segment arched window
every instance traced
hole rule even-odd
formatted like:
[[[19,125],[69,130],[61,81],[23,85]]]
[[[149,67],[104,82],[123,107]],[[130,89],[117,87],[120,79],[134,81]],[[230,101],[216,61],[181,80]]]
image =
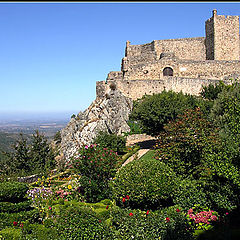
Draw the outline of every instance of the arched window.
[[[167,67],[163,69],[163,76],[173,76],[173,69],[169,67]]]

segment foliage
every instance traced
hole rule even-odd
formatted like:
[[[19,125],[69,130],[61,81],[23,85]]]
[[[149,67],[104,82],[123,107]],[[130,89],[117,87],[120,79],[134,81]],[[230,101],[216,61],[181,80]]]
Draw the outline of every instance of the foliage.
[[[194,110],[186,110],[184,114],[179,115],[178,119],[170,122],[164,126],[164,130],[158,137],[158,142],[156,146],[156,158],[166,163],[173,168],[174,171],[179,174],[183,177],[195,176],[195,178],[204,177],[204,175],[208,175],[208,167],[202,168],[201,162],[203,154],[203,150],[210,144],[216,144],[217,138],[217,131],[209,120],[203,114],[199,107]]]
[[[218,94],[222,92],[224,88],[227,88],[227,84],[226,86],[222,81],[220,81],[216,84],[214,84],[210,83],[209,85],[205,86],[202,87],[202,92],[201,90],[200,94],[204,99],[212,100],[215,100],[218,96]]]
[[[37,131],[33,134],[31,143],[28,143],[26,137],[25,139],[21,133],[20,137],[17,141],[14,147],[13,152],[9,153],[6,153],[7,159],[4,163],[4,169],[3,173],[7,175],[16,175],[20,176],[43,172],[53,168],[55,165],[55,154],[51,146],[47,143],[47,139]]]
[[[12,227],[14,222],[16,222],[19,224],[24,222],[28,220],[29,220],[30,223],[39,222],[39,212],[35,209],[27,211],[22,211],[15,213],[0,213],[0,230],[1,230],[7,227]]]
[[[174,206],[167,209],[160,210],[156,211],[142,211],[138,209],[134,210],[130,209],[122,209],[118,207],[114,207],[111,212],[112,220],[112,226],[114,235],[114,239],[147,239],[178,240],[188,240],[193,239],[191,231],[186,230],[189,226],[186,220],[185,215]]]
[[[61,137],[61,132],[59,131],[58,130],[54,136],[54,140],[56,143],[57,144],[61,143],[62,138]]]
[[[231,153],[231,157],[235,158],[235,162],[239,162],[240,153],[239,150],[240,139],[239,135],[240,127],[240,85],[239,81],[232,82],[232,84],[225,88],[223,90],[218,96],[214,103],[210,116],[214,122],[220,129],[220,134],[223,139],[224,143],[228,149],[228,152]]]
[[[108,182],[115,174],[120,163],[121,163],[121,159],[116,152],[102,147],[98,145],[89,145],[91,146],[86,146],[80,149],[79,153],[72,159],[72,166],[75,172],[81,174],[80,183],[82,190],[83,194],[87,201],[91,201],[92,202],[101,200],[108,197],[109,191],[108,186]]]
[[[48,239],[49,240],[53,240],[58,239],[57,231],[55,227],[51,227],[51,228],[45,226],[44,224],[30,223],[28,221],[23,224],[22,233],[22,239],[33,240],[37,239],[38,240],[44,240]]]
[[[16,203],[6,202],[0,202],[0,212],[4,212],[11,213],[15,212],[26,211],[31,209],[31,201],[27,200],[25,201]]]
[[[195,180],[184,179],[179,181],[177,187],[173,193],[172,195],[173,199],[173,202],[178,205],[185,211],[191,208],[196,204],[200,204],[201,206],[210,207],[211,205],[203,188],[200,182]]]
[[[67,207],[61,206],[60,210],[57,216],[53,217],[53,220],[50,219],[44,224],[48,227],[53,227],[57,229],[58,237],[57,239],[111,239],[110,232],[106,226],[99,220],[94,211],[87,207],[77,207],[69,206]]]
[[[0,201],[2,202],[6,201],[5,202],[9,201],[10,202],[18,202],[25,199],[25,196],[28,189],[29,188],[27,184],[26,183],[16,182],[9,182],[5,181],[7,182],[0,182]]]
[[[54,157],[55,159],[55,154],[53,150],[47,142],[47,139],[37,131],[35,132],[37,133],[33,134],[33,141],[30,150],[30,156],[32,164],[32,171],[40,172],[44,170],[46,171],[53,168],[55,166],[55,162]]]
[[[142,134],[143,132],[143,131],[140,126],[138,122],[139,121],[132,121],[130,120],[127,122],[129,127],[130,127],[130,132],[124,133],[125,136],[136,134]]]
[[[106,132],[99,132],[95,139],[94,140],[94,144],[96,144],[104,148],[106,148],[110,149],[119,154],[121,154],[125,151],[126,147],[126,138],[122,136],[118,136],[117,134],[110,134]]]
[[[208,208],[203,208],[199,205],[201,204],[196,204],[196,205],[188,210],[187,214],[187,218],[192,228],[196,230],[207,230],[212,229],[213,226],[211,225],[215,222],[219,221],[219,214],[215,211],[211,210]]]
[[[125,207],[127,203],[128,205],[134,208],[155,208],[168,203],[171,193],[176,186],[175,179],[176,178],[174,173],[170,167],[163,163],[154,159],[145,159],[141,160],[135,160],[129,163],[123,167],[117,172],[116,176],[111,183],[114,198],[119,205],[127,194],[130,198],[126,202],[122,203]]]
[[[0,239],[9,240],[19,240],[21,237],[21,229],[19,228],[12,228],[8,227],[10,228],[6,228],[0,231]]]
[[[183,94],[182,92],[178,93],[171,91],[163,91],[163,92],[149,96],[145,96],[141,99],[134,102],[133,110],[130,116],[130,120],[138,121],[140,125],[144,132],[151,135],[156,135],[163,130],[163,126],[169,121],[174,119],[187,108],[193,108],[198,105],[198,101],[196,97],[189,95]]]

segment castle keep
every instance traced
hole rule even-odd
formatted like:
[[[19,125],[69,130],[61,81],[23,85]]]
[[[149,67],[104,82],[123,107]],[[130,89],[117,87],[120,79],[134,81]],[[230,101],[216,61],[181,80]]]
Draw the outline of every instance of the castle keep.
[[[240,74],[240,50],[239,27],[239,16],[226,16],[217,14],[217,10],[212,10],[212,17],[205,22],[205,37],[186,38],[180,39],[155,40],[150,43],[139,45],[132,45],[128,40],[126,44],[125,55],[122,60],[121,71],[113,71],[108,74],[106,81],[101,81],[97,82],[96,91],[98,97],[102,97],[108,92],[110,83],[114,82],[119,90],[126,96],[135,99],[140,98],[145,94],[159,93],[165,89],[173,91],[199,95],[202,86],[221,80],[226,81],[231,78],[237,78]]]

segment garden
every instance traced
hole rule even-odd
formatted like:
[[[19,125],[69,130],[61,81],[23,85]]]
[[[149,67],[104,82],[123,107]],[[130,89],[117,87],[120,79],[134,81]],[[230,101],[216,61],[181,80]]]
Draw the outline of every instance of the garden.
[[[240,239],[240,219],[239,215],[240,183],[240,83],[236,80],[228,85],[220,83],[203,88],[200,96],[195,96],[167,91],[150,96],[146,96],[134,102],[134,106],[130,118],[131,134],[138,133],[146,133],[156,137],[156,145],[141,158],[137,158],[122,167],[125,161],[139,150],[139,145],[126,147],[126,137],[101,132],[92,144],[84,146],[63,166],[58,166],[54,161],[54,155],[58,154],[57,150],[52,150],[43,137],[37,133],[34,137],[35,141],[30,147],[23,139],[19,140],[18,145],[9,157],[13,163],[18,161],[19,165],[4,164],[11,166],[1,175],[0,188],[0,239],[12,240],[17,239],[61,239],[65,240],[74,239],[101,239],[116,240],[121,239],[208,240]],[[31,183],[18,182],[16,177],[25,174],[38,174],[39,178]],[[15,167],[14,172],[10,167]]]

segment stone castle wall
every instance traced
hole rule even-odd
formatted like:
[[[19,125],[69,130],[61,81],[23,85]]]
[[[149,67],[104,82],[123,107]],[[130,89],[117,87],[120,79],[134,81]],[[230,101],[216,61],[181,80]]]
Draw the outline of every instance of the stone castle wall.
[[[195,95],[199,95],[201,91],[203,86],[206,86],[210,84],[215,84],[220,81],[216,79],[198,79],[194,78],[172,77],[165,77],[162,79],[158,79],[138,80],[124,81],[126,80],[116,81],[108,81],[107,83],[104,81],[98,81],[96,84],[96,94],[98,98],[104,98],[106,94],[110,91],[110,84],[115,83],[118,90],[122,92],[124,96],[128,97],[134,100],[138,99],[145,95],[150,95],[159,93],[164,90],[168,91],[171,90],[177,92],[183,91],[183,93]],[[227,80],[223,80],[226,84],[231,82]]]
[[[170,58],[166,57],[156,61],[149,63],[147,61],[145,65],[131,66],[128,67],[128,71],[124,72],[118,71],[120,72],[110,72],[108,75],[107,80],[138,80],[142,80],[153,79],[158,80],[163,78],[163,69],[166,67],[171,67],[173,70],[173,75],[177,77],[200,78],[205,78],[222,80],[229,76],[233,74],[240,75],[240,61],[224,61],[212,60],[200,61],[184,60],[180,60],[176,58]]]

